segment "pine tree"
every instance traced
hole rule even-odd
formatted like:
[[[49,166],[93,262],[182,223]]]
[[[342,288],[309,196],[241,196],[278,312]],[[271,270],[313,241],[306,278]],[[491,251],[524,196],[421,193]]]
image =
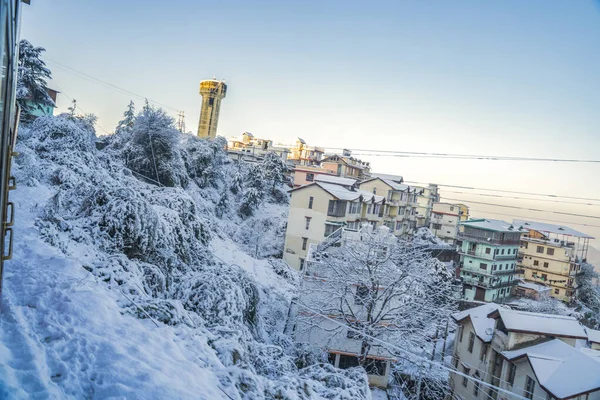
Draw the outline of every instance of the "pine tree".
[[[123,114],[123,119],[119,121],[119,122],[116,128],[116,133],[120,133],[122,132],[127,133],[131,132],[134,124],[135,118],[135,106],[133,101],[131,100],[128,105],[127,109]]]
[[[45,62],[41,58],[41,54],[46,50],[41,47],[34,47],[28,40],[22,40],[19,45],[19,51],[18,74],[16,99],[22,110],[22,119],[29,120],[33,118],[32,112],[44,106],[56,106],[48,94],[47,79],[51,79],[51,72],[46,66]]]
[[[252,165],[248,171],[246,178],[247,185],[243,197],[242,203],[240,206],[240,214],[243,216],[250,216],[263,200],[264,196],[264,186],[265,178],[263,170],[260,165]]]
[[[276,188],[284,183],[286,180],[287,165],[285,163],[278,155],[273,152],[270,152],[265,155],[263,160],[262,165],[264,172],[265,178],[269,183],[271,188],[271,192],[275,193]]]

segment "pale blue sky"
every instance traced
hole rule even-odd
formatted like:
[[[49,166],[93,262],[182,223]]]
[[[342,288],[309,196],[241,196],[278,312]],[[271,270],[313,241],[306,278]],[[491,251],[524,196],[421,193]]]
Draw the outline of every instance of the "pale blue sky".
[[[233,137],[246,130],[278,142],[292,143],[298,135],[311,144],[326,146],[394,150],[600,159],[600,8],[594,0],[412,1],[196,1],[36,0],[24,8],[22,36],[47,49],[46,57],[103,80],[186,112],[188,129],[196,131],[200,101],[198,81],[216,76],[229,82],[228,96],[223,102],[218,134]],[[600,198],[600,165],[485,161],[431,160],[376,157],[370,159],[376,171],[404,175],[408,180],[425,181]],[[67,96],[76,98],[83,111],[96,113],[104,130],[112,131],[131,96],[91,82],[48,62],[56,78],[51,84],[66,94],[59,99],[59,109],[67,109]],[[600,215],[600,208],[547,203],[544,208]],[[600,220],[587,220],[600,226]]]

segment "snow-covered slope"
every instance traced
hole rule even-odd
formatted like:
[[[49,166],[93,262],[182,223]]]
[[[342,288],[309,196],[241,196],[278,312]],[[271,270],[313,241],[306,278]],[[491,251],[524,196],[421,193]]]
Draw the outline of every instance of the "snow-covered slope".
[[[18,207],[14,259],[6,264],[0,327],[0,398],[21,398],[258,399],[265,398],[298,399],[320,398],[351,399],[371,398],[364,373],[358,370],[341,371],[322,363],[320,351],[297,346],[283,333],[292,294],[299,277],[278,259],[267,257],[280,253],[286,213],[285,198],[272,165],[247,167],[230,164],[218,141],[210,142],[180,135],[156,110],[147,109],[138,117],[132,131],[116,135],[103,150],[97,150],[89,119],[66,116],[39,118],[30,129],[21,129],[16,171],[19,187],[12,197]]]

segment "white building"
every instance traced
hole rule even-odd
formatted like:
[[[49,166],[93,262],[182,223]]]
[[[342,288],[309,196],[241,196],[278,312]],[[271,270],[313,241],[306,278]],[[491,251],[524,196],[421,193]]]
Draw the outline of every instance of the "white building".
[[[432,207],[430,222],[429,227],[432,233],[445,242],[451,244],[457,244],[457,239],[460,227],[460,222],[468,219],[468,208],[462,204],[442,203],[434,203]]]
[[[452,365],[457,371],[529,399],[560,399],[595,400],[600,399],[600,353],[587,347],[588,334],[575,318],[562,316],[514,311],[495,304],[487,304],[457,313],[452,316],[458,326],[452,357]],[[451,372],[450,383],[455,399],[511,399],[509,395],[457,374]]]

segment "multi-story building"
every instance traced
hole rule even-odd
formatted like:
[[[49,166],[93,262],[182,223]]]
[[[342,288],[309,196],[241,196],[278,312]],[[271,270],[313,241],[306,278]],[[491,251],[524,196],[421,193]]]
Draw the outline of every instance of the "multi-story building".
[[[288,161],[293,165],[319,165],[323,157],[324,153],[324,148],[315,146],[308,146],[305,141],[301,138],[297,138],[295,145],[291,146],[286,146],[290,151],[288,157]]]
[[[407,237],[414,233],[417,223],[417,204],[418,193],[416,188],[404,184],[400,181],[376,177],[358,183],[361,190],[386,197],[386,202],[383,213],[383,224],[389,228],[396,236]]]
[[[512,287],[519,282],[513,277],[518,274],[516,267],[520,238],[522,231],[505,221],[486,219],[474,219],[461,222],[464,232],[459,232],[458,238],[462,243],[460,251],[461,258],[460,267],[460,276],[463,282],[463,293],[464,299],[490,302],[503,299],[510,296]]]
[[[351,150],[343,150],[343,155],[332,155],[325,158],[320,162],[322,167],[336,171],[337,176],[355,179],[361,181],[367,179],[371,176],[370,169],[370,162],[364,162],[351,156]]]
[[[256,138],[251,132],[245,132],[239,137],[234,137],[227,139],[227,149],[229,157],[237,161],[255,162],[263,159],[264,155],[267,153],[276,153],[283,161],[287,161],[290,151],[288,148],[279,146],[273,146],[272,140]]]
[[[416,222],[416,227],[430,227],[431,215],[434,204],[439,201],[439,190],[437,184],[430,184],[426,187],[417,187],[418,196],[417,197]]]
[[[452,356],[452,367],[463,375],[450,373],[451,398],[467,400],[484,399],[512,399],[511,393],[530,399],[551,399],[600,400],[600,352],[586,347],[588,335],[583,327],[572,317],[523,312],[506,309],[496,304],[488,304],[457,313],[452,316],[458,326]],[[501,390],[484,385],[480,381],[493,385]]]
[[[527,281],[550,286],[550,295],[566,302],[571,302],[576,294],[577,287],[576,276],[581,273],[581,264],[586,261],[589,240],[594,237],[565,226],[529,221],[515,220],[512,225],[522,229],[521,242],[519,252],[518,265],[523,271],[522,277]]]
[[[459,232],[460,222],[468,220],[468,207],[461,204],[443,203],[434,203],[432,207],[430,222],[429,227],[432,233],[445,242],[452,244],[457,244],[457,239]]]
[[[312,166],[298,165],[293,168],[292,173],[293,183],[294,187],[297,187],[314,182],[316,177],[322,174],[326,175],[335,176],[335,171],[330,170],[317,166]]]
[[[291,190],[290,206],[284,248],[284,260],[295,269],[302,270],[310,243],[319,243],[335,231],[343,227],[357,230],[361,224],[367,222],[374,228],[383,225],[384,215],[385,197],[358,188],[355,180],[322,174],[315,177],[315,182]]]
[[[220,111],[221,101],[225,98],[227,91],[227,85],[222,81],[217,80],[213,78],[212,80],[205,80],[200,83],[200,93],[202,97],[202,101],[198,131],[198,137],[214,139],[216,136],[218,122]]]

